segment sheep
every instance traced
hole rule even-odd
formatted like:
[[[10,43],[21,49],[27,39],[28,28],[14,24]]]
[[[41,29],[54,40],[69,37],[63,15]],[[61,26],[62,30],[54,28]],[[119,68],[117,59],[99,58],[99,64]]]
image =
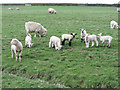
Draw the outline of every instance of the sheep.
[[[110,23],[110,28],[112,29],[117,28],[118,30],[118,23],[115,21],[113,19]]]
[[[111,48],[110,47],[110,45],[113,38],[110,36],[102,36],[101,37],[102,33],[98,34],[97,33],[97,37],[101,40],[99,41],[102,41],[104,47],[105,47],[104,43],[106,42],[104,41],[108,41],[108,43],[107,47]]]
[[[13,10],[13,8],[8,8],[8,10]]]
[[[41,35],[45,36],[47,32],[47,31],[40,23],[34,22],[26,22],[25,24],[26,34],[29,35],[31,34],[29,33],[35,32],[34,38],[35,37],[36,37],[37,32],[38,33],[40,38],[41,38]]]
[[[86,34],[86,29],[80,29],[81,31],[81,43],[83,40],[85,44],[85,36],[87,33]]]
[[[31,35],[29,36],[28,34],[25,38],[25,47],[29,47],[28,48],[32,47],[33,43],[31,43],[32,39],[31,41]]]
[[[56,10],[52,8],[50,8],[48,9],[48,13],[54,14],[52,13],[56,14]]]
[[[60,38],[59,38],[55,36],[52,36],[50,37],[49,48],[51,48],[51,44],[53,48],[55,44],[55,49],[58,50],[60,50],[62,47],[63,46],[59,43],[61,43]]]
[[[94,45],[94,42],[96,42],[96,47],[98,47],[98,45],[97,36],[93,34],[94,35],[86,34],[85,38],[86,48],[89,48],[89,44],[91,40],[92,44],[91,47],[95,46]]]
[[[117,8],[117,12],[120,12],[120,8]]]
[[[16,62],[17,60],[17,55],[19,51],[19,61],[21,61],[21,56],[23,48],[22,43],[18,40],[15,38],[11,40],[11,47],[12,59],[13,57],[14,52],[16,56]]]
[[[16,8],[16,10],[20,10],[20,8]]]
[[[73,39],[77,34],[78,33],[72,33],[71,31],[71,34],[63,34],[62,37],[62,45],[64,45],[65,41],[68,40],[69,42],[69,46],[71,46],[71,42]]]

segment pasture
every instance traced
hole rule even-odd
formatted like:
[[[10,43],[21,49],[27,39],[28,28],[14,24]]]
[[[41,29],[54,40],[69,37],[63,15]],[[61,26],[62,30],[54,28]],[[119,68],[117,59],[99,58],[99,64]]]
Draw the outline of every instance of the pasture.
[[[60,88],[64,87],[73,88],[118,88],[118,66],[117,68],[118,60],[118,29],[110,29],[110,21],[113,20],[118,21],[118,15],[116,7],[89,7],[81,6],[83,7],[77,6],[33,6],[29,7],[25,6],[2,6],[2,87],[5,88],[43,88]],[[103,35],[109,35],[113,37],[113,40],[111,44],[111,48],[102,47],[102,42],[98,39],[99,43],[99,47],[86,48],[86,46],[84,42],[81,43],[80,34],[80,28],[88,29],[86,33],[95,34],[103,33]],[[41,38],[37,35],[35,39],[32,32],[32,41],[34,44],[32,48],[25,48],[25,42],[24,42],[26,34],[25,26],[25,22],[29,21],[34,21],[42,24],[47,30],[47,35]],[[52,35],[56,36],[60,38],[62,34],[69,34],[72,32],[78,35],[73,39],[71,48],[67,40],[64,47],[60,50],[56,50],[53,48],[49,48],[49,40]],[[23,46],[22,61],[20,62],[15,60],[11,58],[10,44],[11,38],[16,38],[22,42]],[[57,14],[48,14],[48,8],[50,7],[54,8],[57,12]],[[20,11],[14,10],[9,11],[8,8],[10,7],[14,8],[18,7],[21,9]],[[105,44],[107,47],[107,42]]]

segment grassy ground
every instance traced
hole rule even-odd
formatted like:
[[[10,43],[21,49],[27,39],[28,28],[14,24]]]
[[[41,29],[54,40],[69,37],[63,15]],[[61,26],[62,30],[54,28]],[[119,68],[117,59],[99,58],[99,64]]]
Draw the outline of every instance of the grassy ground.
[[[8,11],[7,7],[11,7],[15,8],[19,6],[4,6],[3,6],[2,34],[2,62],[3,80],[2,87],[9,87],[13,88],[18,87],[16,88],[24,87],[28,88],[31,87],[30,82],[33,88],[38,87],[50,87],[48,88],[59,87],[54,84],[59,84],[66,87],[79,88],[118,88],[118,66],[117,68],[118,60],[118,29],[110,30],[110,21],[113,20],[118,21],[118,15],[115,7],[90,7],[68,6],[51,6],[57,10],[57,14],[48,14],[47,10],[50,6],[35,6],[30,7],[20,6],[21,11],[12,10],[14,11]],[[11,58],[10,46],[10,42],[12,38],[16,38],[21,41],[24,47],[24,40],[26,35],[24,26],[26,21],[33,21],[41,23],[48,31],[46,36],[41,38],[37,37],[32,39],[34,44],[32,48],[25,48],[25,46],[23,50],[22,57],[22,62],[16,62],[16,60]],[[85,44],[80,42],[80,28],[88,29],[87,32],[93,34],[103,33],[103,35],[109,35],[113,37],[113,40],[111,44],[111,48],[103,47],[102,48],[102,44],[98,39],[99,43],[99,47],[97,48],[95,47],[86,49]],[[57,51],[53,48],[49,49],[48,45],[49,41],[49,38],[53,35],[57,36],[61,38],[61,34],[69,34],[70,32],[74,32],[78,35],[73,39],[71,48],[68,45],[68,41],[61,51]],[[39,82],[38,79],[43,80],[49,84]],[[21,82],[21,81],[25,82],[20,84],[16,82]],[[33,37],[34,34],[32,34],[32,38]]]

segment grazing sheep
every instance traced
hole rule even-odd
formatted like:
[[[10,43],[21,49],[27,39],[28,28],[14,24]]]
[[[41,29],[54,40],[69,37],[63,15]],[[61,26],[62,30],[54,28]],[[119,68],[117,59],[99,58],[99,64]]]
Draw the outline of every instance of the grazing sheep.
[[[16,10],[20,10],[20,8],[16,8]]]
[[[102,36],[101,37],[102,33],[98,34],[97,36],[100,40],[101,41],[102,41],[104,47],[105,47],[104,43],[106,42],[104,41],[108,41],[108,43],[107,47],[110,47],[111,42],[113,38],[110,36]]]
[[[93,34],[94,35],[86,34],[85,38],[86,48],[89,48],[89,44],[91,40],[92,44],[91,47],[95,46],[94,45],[94,42],[96,42],[96,47],[98,47],[98,45],[97,36]]]
[[[12,57],[13,59],[13,53],[15,53],[16,57],[16,62],[17,60],[17,55],[19,51],[19,61],[21,61],[21,56],[23,48],[22,44],[19,40],[15,39],[12,39],[11,42],[11,47]]]
[[[61,41],[59,40],[61,39],[55,36],[52,36],[50,37],[49,48],[51,48],[51,44],[53,48],[55,44],[55,49],[58,50],[60,50],[62,47],[60,43]]]
[[[8,8],[8,10],[13,10],[13,8]]]
[[[115,21],[113,19],[110,23],[110,28],[112,29],[117,28],[118,30],[118,23]]]
[[[62,45],[64,45],[65,41],[68,40],[69,42],[69,46],[71,46],[71,42],[73,39],[77,34],[78,33],[73,33],[69,34],[63,34],[62,37]]]
[[[47,32],[47,31],[40,23],[32,22],[27,22],[25,23],[26,33],[27,35],[31,35],[29,33],[35,32],[35,33],[34,37],[36,37],[37,32],[38,33],[40,38],[41,38],[41,35],[45,36]]]
[[[52,8],[50,8],[48,9],[48,13],[54,14],[52,13],[56,14],[56,10]]]
[[[81,43],[83,40],[85,44],[85,37],[87,33],[86,34],[86,29],[80,29],[81,31]]]
[[[25,47],[29,47],[28,48],[32,47],[33,43],[31,43],[32,39],[31,41],[31,35],[27,35],[25,39]]]

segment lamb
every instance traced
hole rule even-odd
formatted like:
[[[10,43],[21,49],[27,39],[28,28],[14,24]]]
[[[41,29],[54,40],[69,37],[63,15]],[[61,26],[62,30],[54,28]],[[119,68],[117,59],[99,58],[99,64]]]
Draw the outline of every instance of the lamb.
[[[86,29],[80,29],[81,31],[81,43],[83,40],[85,44],[85,36],[87,33],[86,34]]]
[[[35,37],[36,37],[37,32],[38,33],[40,38],[41,38],[41,35],[45,36],[47,32],[47,31],[40,23],[34,22],[26,22],[25,24],[26,34],[29,35],[31,34],[29,33],[35,32],[34,38]]]
[[[16,10],[20,10],[20,8],[16,8]]]
[[[8,8],[8,10],[13,10],[13,8]]]
[[[110,23],[110,28],[112,29],[117,28],[118,30],[118,23],[115,21],[113,19]]]
[[[69,42],[69,46],[71,46],[71,42],[73,39],[77,34],[78,33],[73,33],[69,34],[63,34],[62,37],[62,45],[64,45],[66,40],[70,41]]]
[[[98,45],[97,36],[93,34],[94,35],[86,34],[85,38],[86,48],[89,48],[89,44],[91,40],[92,44],[91,47],[95,46],[94,45],[94,42],[96,42],[96,47],[98,47]]]
[[[61,39],[55,36],[52,36],[50,37],[49,48],[51,48],[51,44],[53,48],[55,44],[55,49],[58,50],[59,50],[63,47],[62,46],[60,43],[61,41],[59,40]]]
[[[15,53],[16,57],[16,62],[17,60],[17,55],[19,51],[19,61],[21,61],[21,56],[23,48],[22,43],[18,40],[15,38],[11,40],[11,47],[12,59],[13,57],[13,53]]]
[[[104,47],[105,47],[104,43],[106,42],[104,41],[108,41],[108,43],[107,47],[111,48],[110,47],[110,45],[113,38],[110,36],[102,36],[101,37],[102,33],[98,34],[97,36],[100,40],[101,41],[102,41]]]
[[[48,9],[48,13],[54,14],[52,13],[56,14],[56,10],[52,8],[50,8]]]
[[[31,40],[31,35],[29,36],[28,34],[25,39],[25,47],[29,47],[28,48],[32,47],[33,43],[31,43],[32,39]]]

